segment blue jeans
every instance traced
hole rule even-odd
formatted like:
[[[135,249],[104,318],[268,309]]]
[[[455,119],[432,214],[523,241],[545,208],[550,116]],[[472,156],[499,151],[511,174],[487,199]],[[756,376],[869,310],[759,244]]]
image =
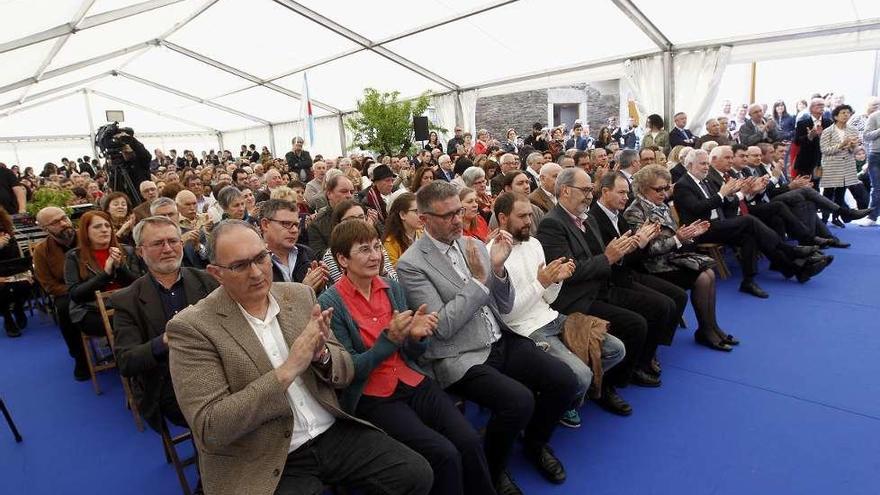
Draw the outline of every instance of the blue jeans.
[[[869,218],[876,221],[880,215],[880,151],[876,152],[873,152],[868,155],[868,172],[871,184],[870,203],[871,213],[869,214]]]
[[[532,333],[529,337],[538,344],[547,343],[546,351],[552,356],[560,360],[570,367],[576,376],[578,383],[577,395],[579,403],[585,396],[593,379],[593,373],[591,368],[565,346],[560,336],[566,317],[565,315],[560,314],[556,319]],[[621,340],[607,332],[602,345],[602,370],[606,372],[622,361],[626,353],[625,346]]]

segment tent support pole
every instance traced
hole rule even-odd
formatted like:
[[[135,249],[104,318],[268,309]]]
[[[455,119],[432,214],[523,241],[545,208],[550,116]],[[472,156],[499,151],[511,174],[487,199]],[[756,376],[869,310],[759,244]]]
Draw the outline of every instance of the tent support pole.
[[[338,123],[338,127],[341,155],[345,157],[347,146],[345,131],[345,127],[344,123],[343,114],[339,113],[337,116]]]
[[[675,103],[674,99],[675,89],[673,52],[670,49],[663,52],[662,60],[664,77],[664,119],[667,123],[667,127],[673,121],[672,117],[675,113],[674,107]]]
[[[225,148],[224,147],[223,136],[222,132],[218,131],[216,133],[219,148],[218,151],[218,155],[222,155]]]
[[[85,108],[89,126],[90,134],[90,145],[93,151],[93,157],[96,158],[98,157],[98,150],[95,143],[96,132],[92,112],[89,91],[88,89],[83,89],[82,92],[84,98]]]
[[[269,141],[269,145],[270,151],[273,157],[277,156],[276,155],[276,149],[274,133],[274,127],[271,123],[268,125]]]
[[[872,89],[872,94],[876,95],[880,94],[880,50],[876,50],[875,55],[873,76]]]
[[[464,119],[463,108],[461,104],[460,97],[460,91],[456,90],[454,93],[455,120],[457,126],[464,126]],[[470,129],[466,129],[467,131],[471,131]]]
[[[752,61],[750,69],[750,75],[749,98],[749,104],[755,103],[756,97],[756,75],[757,65],[755,61]]]

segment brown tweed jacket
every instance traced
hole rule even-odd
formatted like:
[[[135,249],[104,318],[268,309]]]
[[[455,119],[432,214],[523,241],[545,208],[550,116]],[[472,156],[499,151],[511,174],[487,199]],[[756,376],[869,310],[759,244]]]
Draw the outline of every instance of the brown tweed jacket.
[[[551,198],[539,187],[530,193],[529,198],[531,203],[537,206],[545,213],[546,213],[556,205]]]
[[[274,493],[287,458],[293,424],[293,414],[285,390],[277,380],[272,366],[260,342],[225,289],[220,287],[198,303],[184,310],[168,323],[170,372],[179,405],[191,428],[199,454],[199,464],[205,493],[212,495],[270,495]],[[340,409],[334,389],[347,387],[354,375],[351,357],[332,337],[329,346],[332,366],[322,373],[316,366],[310,367],[302,376],[308,390],[325,409],[336,417],[353,419]],[[271,290],[281,309],[277,319],[289,347],[307,324],[316,297],[310,287],[296,283],[273,283]]]

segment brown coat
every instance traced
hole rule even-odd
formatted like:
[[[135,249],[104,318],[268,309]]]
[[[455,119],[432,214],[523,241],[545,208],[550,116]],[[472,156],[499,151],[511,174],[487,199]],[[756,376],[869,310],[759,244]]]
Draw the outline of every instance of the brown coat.
[[[545,193],[541,187],[539,187],[531,192],[529,196],[530,202],[534,205],[538,207],[545,213],[555,206],[555,204],[552,199]]]
[[[601,348],[610,322],[596,317],[579,313],[570,313],[566,319],[563,328],[562,339],[567,348],[590,367],[593,373],[593,387],[595,391],[593,398],[598,398],[602,389],[603,372],[601,354]]]
[[[200,471],[205,492],[214,495],[270,495],[274,493],[288,454],[293,424],[293,414],[284,387],[278,382],[273,368],[259,340],[225,289],[220,287],[198,303],[185,309],[167,324],[170,370],[179,405],[191,428],[199,454]],[[324,372],[312,365],[302,376],[308,391],[329,412],[336,417],[353,419],[340,409],[334,389],[347,387],[354,375],[352,358],[332,336],[329,345],[332,367]],[[305,327],[316,299],[313,291],[305,285],[293,283],[274,283],[271,290],[281,309],[277,319],[289,347]]]
[[[33,250],[33,259],[35,270],[35,276],[41,285],[51,296],[56,297],[63,296],[68,294],[68,287],[65,282],[64,276],[65,258],[65,250],[53,237],[48,237],[34,245]]]

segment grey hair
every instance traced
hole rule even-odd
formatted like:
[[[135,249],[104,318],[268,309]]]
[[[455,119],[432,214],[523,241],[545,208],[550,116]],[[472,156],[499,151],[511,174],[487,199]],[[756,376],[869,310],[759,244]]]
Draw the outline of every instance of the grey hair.
[[[331,168],[325,173],[325,177],[324,180],[326,181],[337,175],[344,175],[344,172],[337,168]]]
[[[699,149],[695,149],[688,153],[683,162],[686,169],[690,170],[693,164],[696,160],[699,155],[703,155],[708,157],[709,155],[706,151]],[[723,147],[719,146],[713,149],[713,153]]]
[[[219,239],[229,231],[238,228],[242,228],[253,231],[255,233],[259,236],[259,234],[253,225],[242,220],[228,219],[220,222],[213,228],[207,240],[206,246],[209,262],[213,264],[216,260],[216,250]]]
[[[537,152],[531,152],[526,158],[526,163],[529,167],[539,159],[542,159],[543,155],[541,153]]]
[[[570,168],[563,168],[556,180],[554,191],[556,198],[560,196],[562,191],[562,187],[567,186],[572,186],[575,182],[578,172],[585,173],[584,171],[575,167]]]
[[[625,149],[621,151],[618,160],[620,170],[621,169],[627,169],[631,167],[633,163],[639,159],[639,153],[635,150],[629,149]]]
[[[664,165],[653,164],[642,168],[632,176],[632,181],[633,189],[640,194],[643,194],[653,183],[659,179],[663,179],[671,183],[671,175]]]
[[[292,139],[292,143],[294,143],[294,144],[298,142],[304,144],[304,138],[297,136]]]
[[[714,147],[711,151],[701,150],[698,151],[703,151],[708,153],[707,157],[711,160],[719,156],[723,153],[727,151],[731,151],[732,147],[728,145],[721,145]]]
[[[217,200],[221,207],[225,210],[229,207],[233,200],[243,195],[237,187],[233,185],[229,185],[220,190],[217,196]]]
[[[281,199],[270,199],[261,203],[261,207],[259,210],[259,220],[270,219],[280,210],[287,210],[298,214],[298,207],[289,201]]]
[[[543,177],[544,176],[549,176],[554,171],[563,168],[559,164],[552,162],[547,163],[543,164],[540,170],[539,175]]]
[[[166,197],[161,197],[154,200],[150,203],[150,215],[156,215],[156,212],[159,208],[170,205],[174,205],[176,209],[176,203],[173,199]]]
[[[474,182],[475,181],[481,178],[485,178],[485,171],[479,167],[475,166],[471,166],[466,169],[461,175],[462,179],[467,187],[472,187]]]
[[[511,153],[505,153],[500,157],[498,161],[499,165],[500,165],[505,162],[508,161],[515,161],[516,157],[517,156]],[[508,160],[508,156],[510,159]]]
[[[719,143],[715,141],[707,141],[703,143],[702,144],[700,148],[700,149],[704,151],[710,152],[715,148],[719,146]]]
[[[140,221],[134,228],[132,232],[132,236],[136,246],[140,247],[144,228],[148,225],[154,225],[158,226],[163,225],[168,225],[176,227],[178,238],[181,234],[181,230],[178,224],[166,216],[150,216]],[[163,199],[169,199],[168,197]]]
[[[416,202],[419,213],[429,213],[433,211],[433,203],[445,200],[452,197],[457,197],[459,193],[458,189],[454,184],[443,181],[434,181],[429,184],[420,188],[416,194]]]

